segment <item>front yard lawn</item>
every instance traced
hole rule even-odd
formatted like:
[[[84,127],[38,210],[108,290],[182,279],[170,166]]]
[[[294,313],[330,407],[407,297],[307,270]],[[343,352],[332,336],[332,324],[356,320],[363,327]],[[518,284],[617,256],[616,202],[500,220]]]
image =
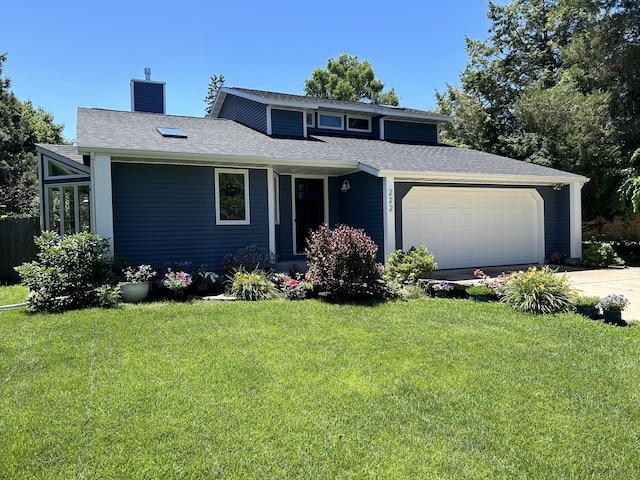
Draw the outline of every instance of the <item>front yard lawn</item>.
[[[24,309],[0,312],[0,478],[136,478],[332,478],[392,479],[445,478],[604,478],[631,479],[640,478],[640,327],[615,328],[574,315],[536,316],[515,313],[506,305],[442,299],[426,299],[366,305],[339,305],[319,301],[206,304],[155,303],[54,314],[29,315]]]

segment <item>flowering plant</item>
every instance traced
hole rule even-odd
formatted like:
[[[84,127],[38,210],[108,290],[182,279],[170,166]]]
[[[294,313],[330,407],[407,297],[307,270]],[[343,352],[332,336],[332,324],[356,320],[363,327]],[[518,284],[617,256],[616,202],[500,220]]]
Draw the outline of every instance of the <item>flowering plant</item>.
[[[181,271],[174,272],[169,268],[168,271],[165,275],[162,281],[163,286],[175,292],[180,292],[184,290],[190,286],[192,282],[192,277],[187,272]]]
[[[483,272],[482,270],[476,269],[473,274],[482,281],[482,284],[491,290],[493,294],[500,295],[505,284],[509,280],[509,276],[508,276],[503,272],[496,277],[491,277]],[[523,273],[522,270],[517,273]]]
[[[434,284],[432,287],[434,291],[450,292],[454,288],[452,284],[448,282],[439,282],[441,283]]]
[[[623,311],[629,304],[629,300],[623,295],[611,294],[601,299],[600,303],[596,307],[600,307],[604,311]]]
[[[158,274],[154,271],[151,266],[147,264],[144,264],[137,267],[128,266],[122,269],[122,275],[125,282],[134,283],[138,283],[150,281],[154,277]]]
[[[215,284],[219,277],[219,275],[212,271],[208,269],[207,265],[202,265],[193,272],[193,282],[198,285],[211,286]]]

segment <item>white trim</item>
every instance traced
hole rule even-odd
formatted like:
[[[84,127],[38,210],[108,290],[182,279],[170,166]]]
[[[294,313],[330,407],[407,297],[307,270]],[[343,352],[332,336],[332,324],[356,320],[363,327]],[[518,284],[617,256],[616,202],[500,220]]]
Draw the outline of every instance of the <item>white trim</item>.
[[[319,179],[323,180],[323,205],[324,209],[323,216],[323,223],[329,225],[329,211],[328,176],[308,175],[291,175],[291,186],[292,196],[291,194],[292,203],[291,207],[292,211],[292,241],[293,255],[301,255],[303,254],[296,251],[297,231],[296,225],[297,221],[296,202],[296,179]]]
[[[325,113],[318,112],[318,129],[343,130],[345,125],[344,120],[344,114]],[[321,119],[323,116],[327,117],[340,118],[340,127],[321,125]]]
[[[44,155],[41,151],[37,151],[37,170],[38,184],[39,194],[41,201],[39,202],[40,224],[41,231],[46,230],[45,225],[45,213],[46,211],[44,207],[45,199],[45,191],[43,177],[44,173],[43,172]]]
[[[583,185],[579,182],[569,183],[570,207],[570,258],[577,259],[582,258],[582,223],[581,190]]]
[[[268,234],[269,250],[272,258],[276,259],[276,231],[275,227],[276,223],[276,199],[275,176],[272,168],[267,168],[267,195],[268,217]]]
[[[110,255],[114,255],[113,224],[113,208],[111,164],[111,157],[103,155],[92,155],[91,163],[90,192],[91,231],[100,236],[108,241]]]
[[[385,131],[384,124],[384,117],[381,117],[379,120],[379,132],[380,130],[379,138],[380,140],[384,140]]]
[[[390,254],[396,250],[395,205],[395,181],[393,177],[383,177],[383,214],[384,242],[384,248],[383,250],[385,263]]]
[[[358,115],[351,115],[347,114],[346,125],[346,129],[347,131],[367,133],[371,133],[372,129],[372,121],[371,117],[364,116]],[[368,129],[364,129],[354,128],[349,127],[349,120],[353,118],[354,119],[363,120],[367,120],[368,122]]]
[[[43,200],[41,204],[43,219],[42,230],[50,230],[51,223],[50,212],[50,203],[48,193],[50,189],[57,189],[59,196],[59,210],[58,214],[60,219],[60,235],[80,232],[80,208],[79,187],[88,187],[90,196],[91,188],[89,180],[82,182],[69,182],[51,183],[43,185],[44,189],[43,196]],[[74,220],[75,228],[73,232],[68,231],[65,222],[64,188],[73,186],[74,192]],[[90,219],[91,217],[91,207],[90,209]]]
[[[422,172],[416,171],[380,170],[363,163],[359,163],[358,168],[362,171],[378,177],[394,177],[396,181],[411,182],[449,183],[470,184],[480,184],[484,183],[494,185],[519,185],[528,186],[532,185],[547,186],[551,186],[559,184],[568,184],[576,182],[582,184],[589,182],[589,178],[577,175],[559,176],[550,176],[491,174],[479,174],[448,172]]]
[[[267,135],[271,136],[272,134],[272,108],[269,104],[266,108],[266,121],[267,127],[266,125],[267,132],[266,130]]]
[[[243,169],[215,168],[214,171],[215,195],[216,221],[216,225],[250,225],[250,202],[249,179],[249,169]],[[244,176],[244,190],[245,218],[242,220],[222,220],[220,217],[220,206],[219,183],[219,173],[234,174],[240,174]]]

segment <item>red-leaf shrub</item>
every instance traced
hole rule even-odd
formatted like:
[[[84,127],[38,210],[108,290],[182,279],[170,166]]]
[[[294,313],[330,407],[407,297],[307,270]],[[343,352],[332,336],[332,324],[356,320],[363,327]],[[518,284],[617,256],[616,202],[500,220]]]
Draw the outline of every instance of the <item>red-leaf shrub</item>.
[[[375,262],[378,247],[363,229],[358,229],[343,225],[338,225],[332,230],[323,225],[308,236],[306,252],[308,258],[309,268],[308,275],[311,281],[328,297],[338,300],[347,300],[368,298],[384,294],[385,287],[382,281],[383,266]]]

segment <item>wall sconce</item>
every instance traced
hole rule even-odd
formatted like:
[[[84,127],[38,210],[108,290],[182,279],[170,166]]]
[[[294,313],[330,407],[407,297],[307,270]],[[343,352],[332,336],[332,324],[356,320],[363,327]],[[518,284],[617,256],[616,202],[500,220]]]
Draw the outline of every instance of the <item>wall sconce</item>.
[[[341,192],[345,193],[351,189],[350,184],[348,180],[344,180],[342,185],[340,189]]]
[[[561,184],[557,184],[553,186],[553,188],[555,191],[559,191],[561,190],[563,185]]]

